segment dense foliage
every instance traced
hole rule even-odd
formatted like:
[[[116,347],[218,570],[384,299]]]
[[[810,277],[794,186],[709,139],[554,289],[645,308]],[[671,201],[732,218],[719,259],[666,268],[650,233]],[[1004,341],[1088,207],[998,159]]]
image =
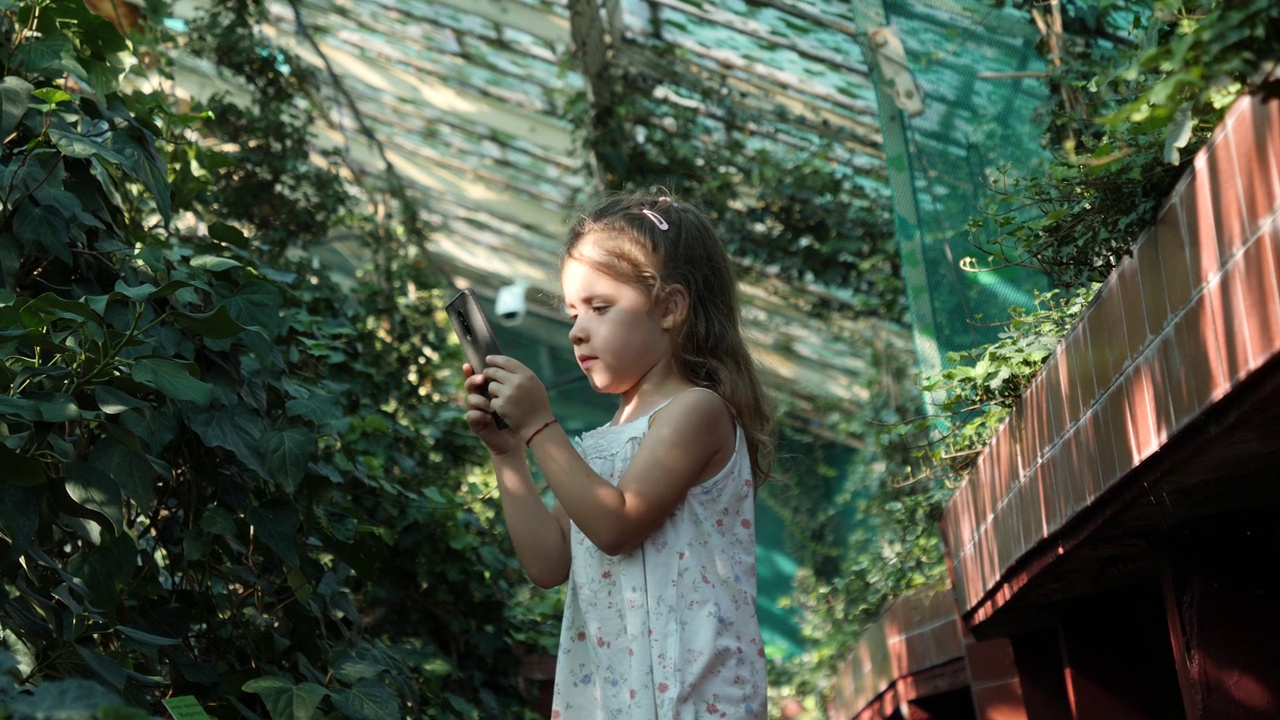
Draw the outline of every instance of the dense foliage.
[[[160,697],[191,695],[216,717],[520,717],[513,642],[539,643],[544,634],[512,599],[524,586],[496,527],[491,486],[468,470],[478,459],[455,408],[458,356],[442,328],[442,290],[412,245],[422,242],[411,204],[382,186],[353,187],[311,161],[307,139],[316,96],[302,67],[249,29],[264,8],[251,0],[218,5],[177,38],[158,25],[134,27],[128,37],[78,0],[1,2],[0,163],[0,433],[0,717],[133,717],[161,713]],[[163,92],[172,53],[190,53],[213,62],[239,97],[182,102]],[[371,253],[353,258],[358,265],[378,262],[378,273],[340,278],[308,256],[338,233]],[[155,2],[149,16],[164,17],[165,5]]]

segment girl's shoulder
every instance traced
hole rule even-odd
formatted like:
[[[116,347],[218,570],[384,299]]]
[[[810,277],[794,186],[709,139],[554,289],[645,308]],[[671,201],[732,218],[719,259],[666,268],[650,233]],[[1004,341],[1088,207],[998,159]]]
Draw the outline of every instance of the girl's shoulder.
[[[679,392],[651,414],[648,424],[648,434],[660,438],[660,442],[683,444],[695,442],[713,447],[722,445],[724,450],[731,453],[736,440],[737,422],[731,406],[718,394],[707,388],[696,387]]]
[[[713,390],[701,387],[693,387],[678,392],[648,412],[623,423],[610,423],[588,431],[582,435],[582,441],[624,441],[628,439],[641,437],[657,427],[679,433],[692,432],[698,435],[721,426],[732,429],[735,423],[735,418],[731,407]]]
[[[706,422],[719,420],[733,422],[734,416],[732,408],[719,394],[710,388],[697,386],[678,392],[651,413],[651,425],[659,421],[696,425]]]

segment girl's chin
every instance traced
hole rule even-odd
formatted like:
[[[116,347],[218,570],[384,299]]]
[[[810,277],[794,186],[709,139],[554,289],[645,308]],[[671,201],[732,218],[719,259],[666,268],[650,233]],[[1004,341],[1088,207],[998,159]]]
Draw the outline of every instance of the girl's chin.
[[[588,372],[587,377],[588,381],[593,391],[603,394],[620,394],[625,391],[616,387],[606,380],[599,380]]]

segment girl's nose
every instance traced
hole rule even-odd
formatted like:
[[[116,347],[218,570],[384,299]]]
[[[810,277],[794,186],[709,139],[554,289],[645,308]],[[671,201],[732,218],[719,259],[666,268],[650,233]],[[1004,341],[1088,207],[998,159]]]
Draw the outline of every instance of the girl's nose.
[[[568,336],[572,344],[576,346],[584,342],[586,338],[586,335],[579,320],[575,320],[569,331]]]

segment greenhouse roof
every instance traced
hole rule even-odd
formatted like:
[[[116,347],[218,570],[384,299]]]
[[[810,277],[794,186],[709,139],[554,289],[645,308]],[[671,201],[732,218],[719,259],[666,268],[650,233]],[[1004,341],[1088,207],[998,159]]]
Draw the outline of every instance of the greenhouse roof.
[[[317,130],[320,147],[341,152],[354,166],[370,173],[385,173],[388,163],[419,199],[434,229],[426,247],[459,285],[474,285],[483,295],[520,280],[548,299],[544,312],[554,315],[559,247],[578,193],[596,186],[591,164],[565,112],[567,98],[585,89],[594,63],[628,63],[658,78],[652,93],[673,103],[695,102],[679,90],[680,78],[695,77],[739,91],[763,108],[786,108],[786,121],[748,129],[754,140],[805,153],[819,137],[840,149],[836,160],[856,172],[873,191],[887,196],[889,183],[876,89],[859,41],[873,25],[887,23],[897,28],[911,66],[926,64],[945,71],[925,90],[925,112],[911,119],[913,142],[964,156],[969,142],[1002,108],[994,94],[1008,89],[974,81],[983,72],[1009,68],[994,61],[1005,45],[1022,47],[1033,29],[1021,13],[974,0],[923,0],[880,4],[814,0],[293,0],[271,3],[271,23],[262,30],[328,77],[329,123]],[[799,299],[814,293],[839,302],[841,290],[775,280],[744,285],[744,319],[773,385],[800,399],[825,396],[855,410],[865,399],[869,346],[895,342],[910,350],[909,333],[871,320],[811,317]],[[196,95],[225,85],[211,68],[178,59],[177,84]],[[682,68],[656,67],[647,49],[663,44],[680,49]],[[177,17],[191,17],[206,0],[188,0],[175,7]],[[582,58],[571,53],[575,31],[585,38]]]

